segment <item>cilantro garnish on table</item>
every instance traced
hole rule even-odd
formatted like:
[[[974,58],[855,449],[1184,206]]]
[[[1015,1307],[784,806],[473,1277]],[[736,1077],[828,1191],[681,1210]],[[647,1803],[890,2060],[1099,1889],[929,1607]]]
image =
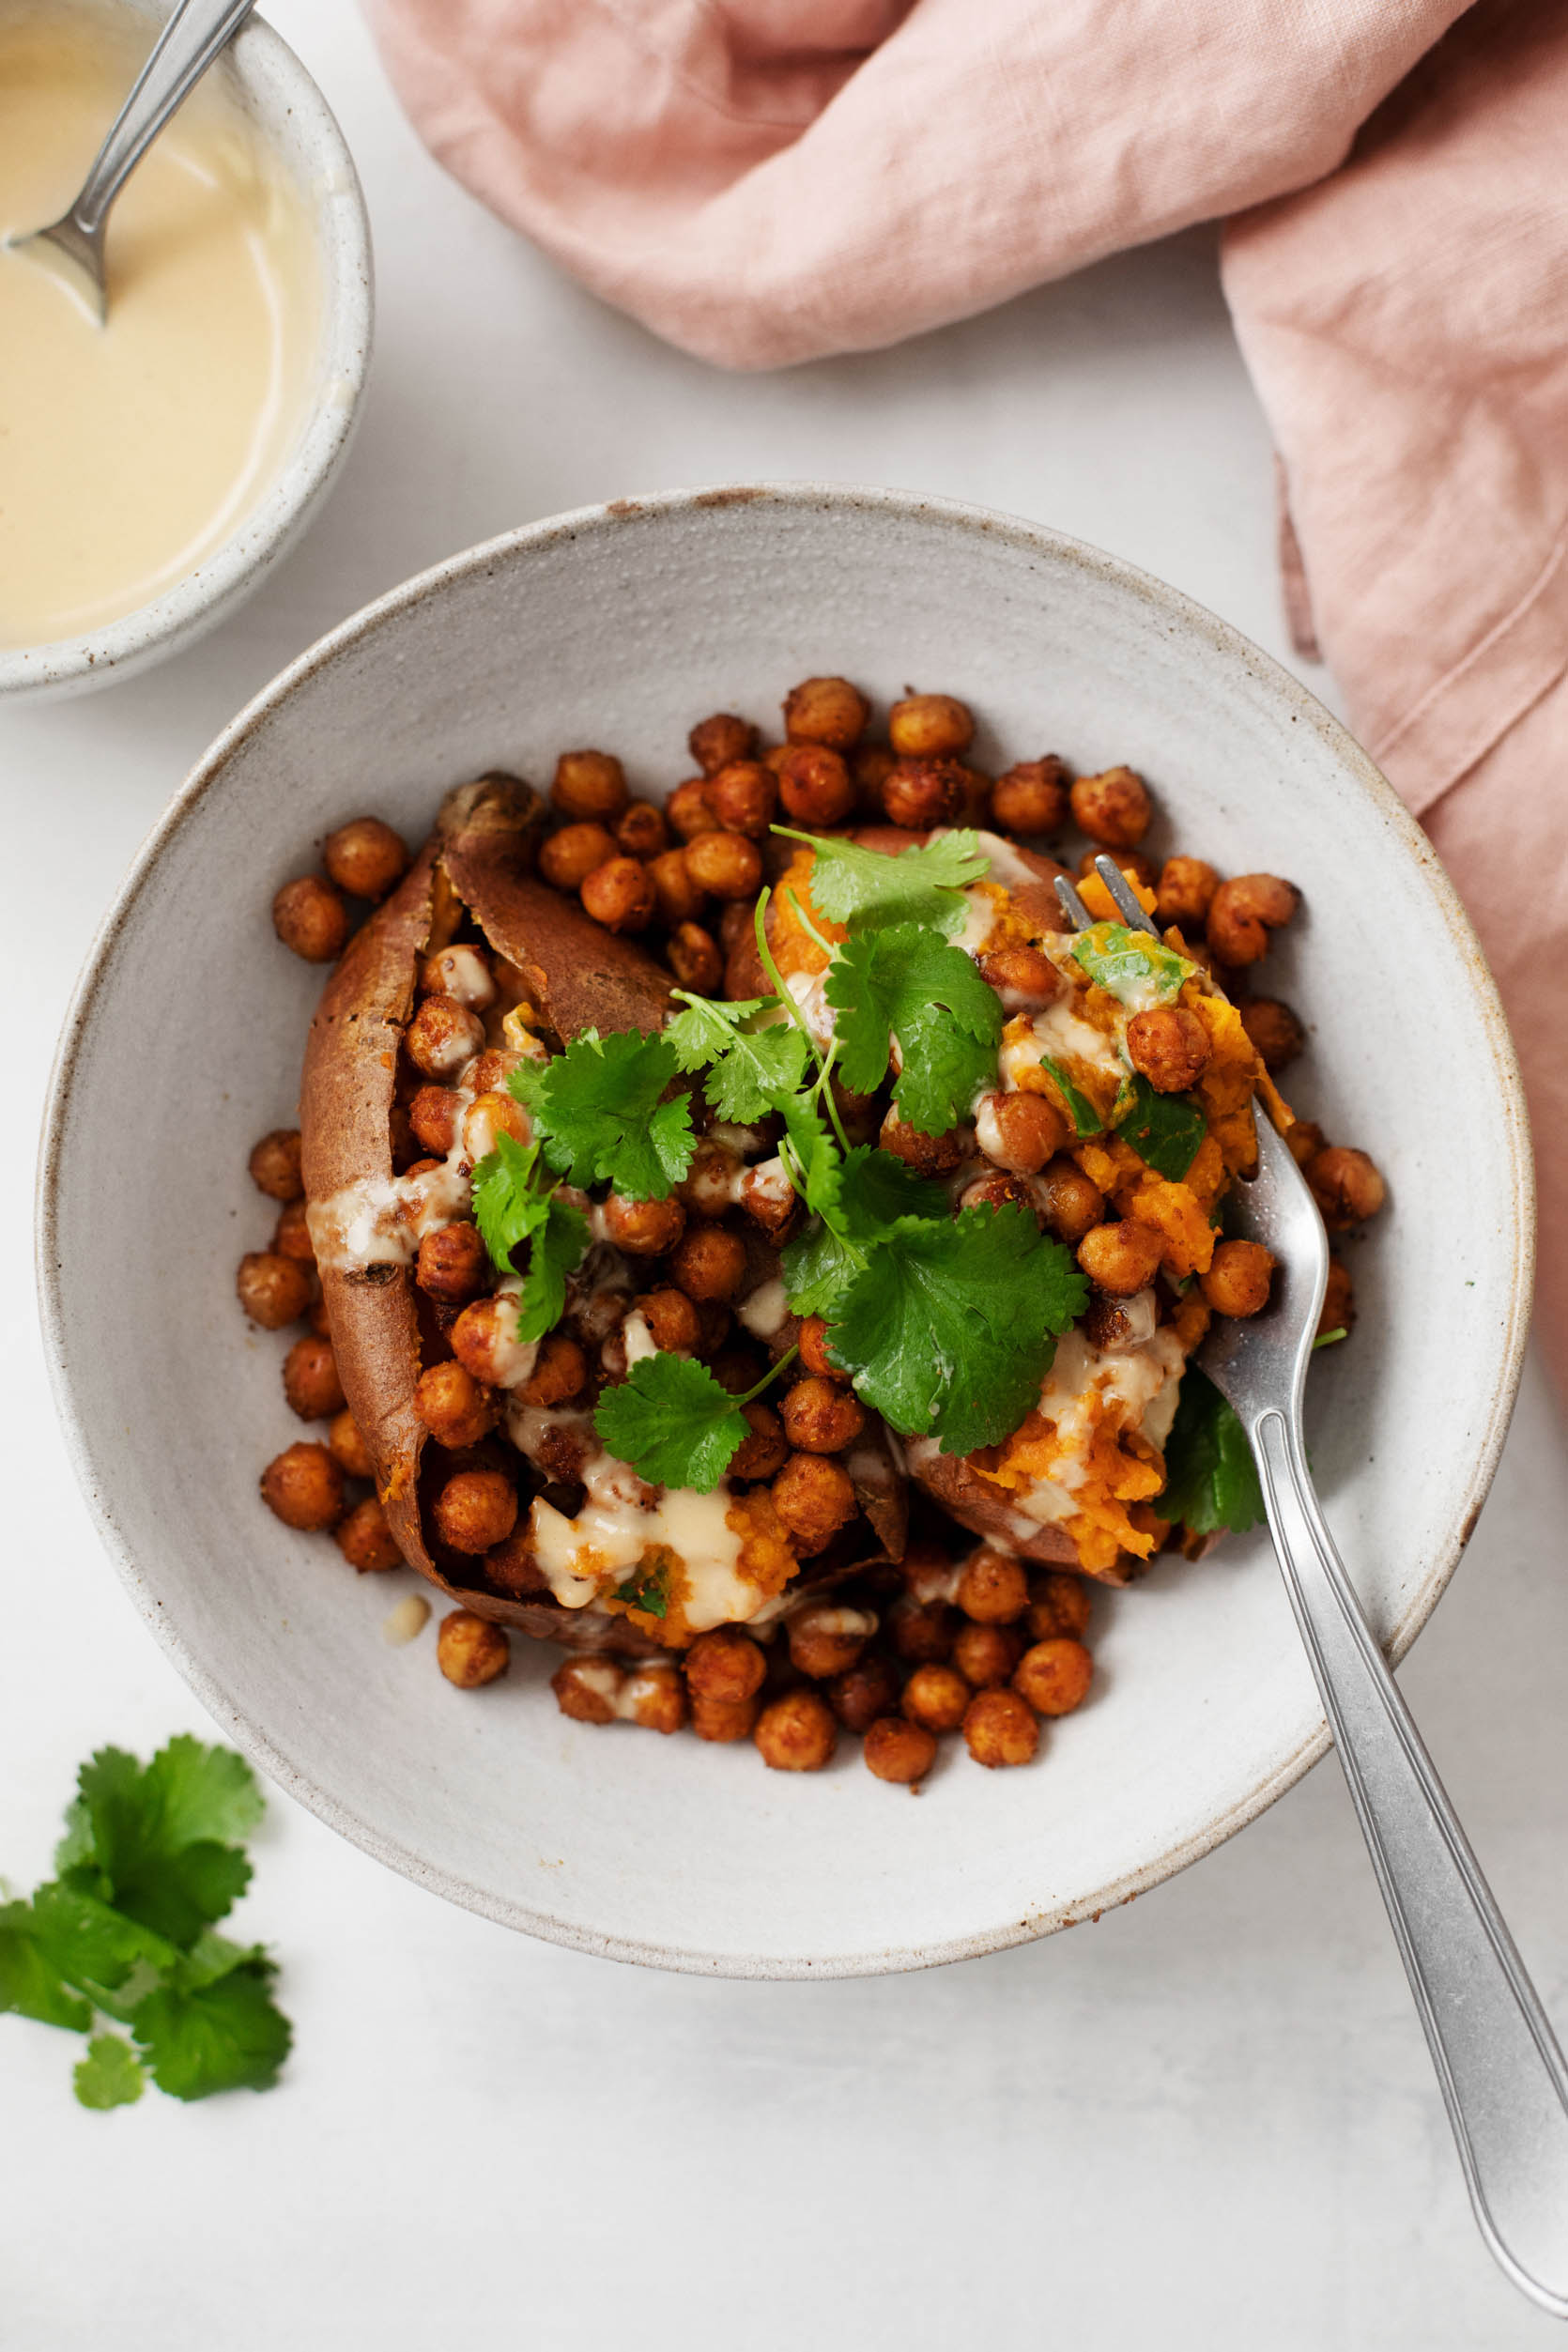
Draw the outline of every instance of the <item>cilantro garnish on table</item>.
[[[1263,1517],[1263,1502],[1254,1458],[1240,1421],[1214,1385],[1196,1365],[1189,1362],[1184,1372],[1174,1422],[1164,1451],[1167,1483],[1157,1505],[1162,1517],[1185,1525],[1194,1535],[1247,1530]]]
[[[664,1200],[687,1172],[696,1147],[685,1094],[663,1099],[681,1069],[674,1048],[666,1035],[588,1030],[546,1062],[525,1064],[507,1081],[512,1094],[527,1107],[548,1164],[581,1189],[603,1181],[630,1200]]]
[[[73,2073],[76,2096],[85,2107],[102,2110],[139,2099],[148,2074],[163,2091],[187,2101],[236,2087],[270,2088],[291,2046],[291,2027],[270,1997],[276,1968],[262,1946],[237,1945],[214,1931],[252,1877],[240,1842],[261,1819],[265,1802],[248,1765],[235,1752],[182,1735],[170,1741],[146,1766],[125,1751],[105,1747],[83,1766],[55,1858],[56,1875],[28,1899],[0,1903],[0,2007],[90,2037]]]

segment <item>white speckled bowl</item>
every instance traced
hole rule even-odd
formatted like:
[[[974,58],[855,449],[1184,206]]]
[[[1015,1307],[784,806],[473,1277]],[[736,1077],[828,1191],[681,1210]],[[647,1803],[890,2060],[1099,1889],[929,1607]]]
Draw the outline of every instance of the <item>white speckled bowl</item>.
[[[191,644],[232,612],[255,588],[303,530],[325,499],[352,441],[370,356],[373,328],[372,260],[368,217],[352,159],[326,100],[289,47],[259,17],[252,16],[212,69],[299,186],[313,223],[320,268],[321,315],[314,391],[292,455],[232,535],[157,600],[83,636],[22,649],[0,646],[0,697],[63,698],[132,675]],[[122,25],[128,18],[142,24],[149,50],[169,7],[142,0],[69,0],[73,16],[94,7]],[[39,0],[19,0],[23,13],[38,14]],[[19,1],[0,0],[0,16]]]
[[[293,1117],[302,1038],[319,980],[271,939],[269,899],[331,824],[375,808],[418,837],[446,786],[496,764],[546,779],[557,748],[590,741],[621,751],[644,792],[682,777],[688,724],[720,706],[773,722],[782,691],[805,674],[843,669],[885,701],[911,681],[968,698],[984,721],[976,756],[988,768],[1053,747],[1083,767],[1126,760],[1149,775],[1162,812],[1158,834],[1234,869],[1274,869],[1300,882],[1306,903],[1269,971],[1314,1030],[1291,1096],[1388,1171],[1391,1206],[1356,1260],[1360,1327],[1314,1373],[1310,1441],[1327,1511],[1380,1633],[1402,1653],[1452,1574],[1491,1480],[1518,1376],[1531,1281],[1531,1186],[1525,1114],[1511,1045],[1482,954],[1423,836],[1345,731],[1294,681],[1215,618],[1113,559],[1022,521],[891,493],[799,487],[666,496],[545,522],[455,558],[371,607],[303,656],[238,718],[197,769],[140,858],[92,957],[64,1036],[44,1142],[40,1246],[43,1317],[69,1441],[112,1555],[148,1620],[228,1736],[346,1836],[437,1891],[507,1923],[592,1951],[678,1968],[766,1976],[883,1972],[956,1958],[1043,1933],[1128,1899],[1210,1850],[1292,1784],[1326,1744],[1320,1710],[1266,1542],[1251,1536],[1099,1603],[1097,1688],[1083,1713],[1049,1729],[1036,1768],[988,1775],[950,1749],[918,1802],[870,1778],[852,1745],[819,1777],[772,1776],[753,1752],[564,1721],[546,1686],[557,1653],[516,1641],[511,1676],[478,1695],[454,1691],[436,1672],[432,1638],[389,1650],[377,1628],[408,1576],[352,1578],[329,1544],[284,1531],[256,1500],[259,1467],[298,1431],[279,1391],[280,1340],[247,1331],[233,1298],[233,1265],[269,1227],[244,1167],[254,1136]]]

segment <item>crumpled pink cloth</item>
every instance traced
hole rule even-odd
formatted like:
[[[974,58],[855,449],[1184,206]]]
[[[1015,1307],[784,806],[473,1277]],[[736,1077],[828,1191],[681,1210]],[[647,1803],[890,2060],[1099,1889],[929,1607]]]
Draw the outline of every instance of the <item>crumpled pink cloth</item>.
[[[887,343],[987,307],[1117,249],[1222,215],[1224,289],[1283,461],[1284,576],[1298,643],[1322,652],[1344,689],[1353,727],[1434,838],[1475,920],[1505,998],[1527,1075],[1543,1193],[1540,1330],[1568,1388],[1568,1062],[1557,1032],[1568,1005],[1568,8],[1555,0],[365,0],[391,74],[417,128],[460,180],[596,290],[676,343],[724,366],[756,368]],[[1465,1104],[1433,1103],[1434,1130],[1467,1116]]]

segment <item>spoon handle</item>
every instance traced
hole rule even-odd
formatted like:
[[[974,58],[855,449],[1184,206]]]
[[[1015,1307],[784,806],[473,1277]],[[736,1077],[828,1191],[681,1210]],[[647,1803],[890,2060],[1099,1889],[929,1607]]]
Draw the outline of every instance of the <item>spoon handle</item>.
[[[115,194],[149,145],[251,11],[255,0],[181,0],[168,21],[96,159],[69,216],[87,238],[96,238]]]
[[[1556,2315],[1568,2316],[1568,2070],[1528,1975],[1363,1613],[1317,1506],[1299,1435],[1283,1413],[1270,1407],[1256,1416],[1252,1429],[1270,1531],[1431,2051],[1479,2227],[1500,2266],[1527,2295]]]

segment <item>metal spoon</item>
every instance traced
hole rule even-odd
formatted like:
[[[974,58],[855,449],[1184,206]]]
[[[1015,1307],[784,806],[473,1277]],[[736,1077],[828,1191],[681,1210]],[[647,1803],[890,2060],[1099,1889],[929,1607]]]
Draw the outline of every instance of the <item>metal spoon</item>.
[[[1321,1215],[1292,1154],[1267,1116],[1257,1117],[1258,1171],[1231,1199],[1233,1229],[1269,1247],[1277,1268],[1269,1306],[1252,1319],[1219,1319],[1195,1359],[1240,1418],[1256,1459],[1268,1526],[1431,2052],[1478,2225],[1490,2251],[1515,2285],[1550,2314],[1568,2317],[1568,2069],[1528,1974],[1371,1629],[1320,1512],[1307,1465],[1301,1421],[1303,1382],[1326,1287],[1330,1246]],[[1130,928],[1155,930],[1113,858],[1098,856],[1095,869]],[[1072,884],[1058,880],[1057,894],[1075,930],[1093,921]]]
[[[122,185],[161,130],[221,53],[254,7],[255,0],[180,0],[168,21],[69,209],[54,224],[8,240],[14,250],[30,252],[48,267],[60,268],[100,323],[106,322],[108,306],[104,265],[104,236],[109,210]]]

